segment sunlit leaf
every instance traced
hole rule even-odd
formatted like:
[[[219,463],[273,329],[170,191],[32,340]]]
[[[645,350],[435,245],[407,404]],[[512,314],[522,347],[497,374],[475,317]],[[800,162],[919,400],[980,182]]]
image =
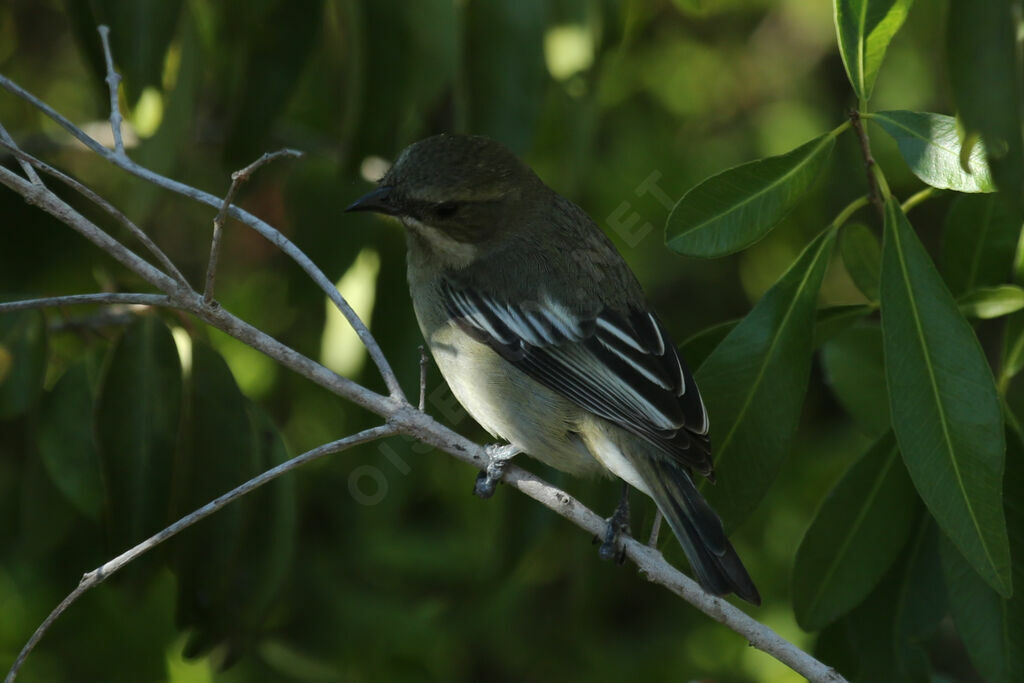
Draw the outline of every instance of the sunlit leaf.
[[[8,419],[25,413],[35,402],[42,392],[47,356],[47,335],[44,317],[37,311],[23,311],[21,312],[0,314],[0,419]]]
[[[895,199],[886,203],[881,292],[883,338],[893,426],[905,462],[919,493],[941,527],[984,579],[1003,595],[1011,594],[1010,559],[1002,501],[1002,477],[1005,448],[1002,417],[992,375],[981,347]]]
[[[1013,578],[1018,588],[1011,599],[1005,599],[980,578],[953,544],[945,539],[941,546],[942,567],[946,582],[948,599],[956,626],[971,660],[986,681],[1009,683],[1024,680],[1024,593],[1019,588],[1024,582],[1024,536],[1024,450],[1019,435],[1012,430],[1007,430],[1007,463],[1004,495],[1008,530],[1014,559]]]
[[[157,316],[142,316],[126,329],[112,351],[103,375],[96,410],[96,435],[107,499],[107,523],[112,548],[121,550],[161,529],[167,521],[171,490],[173,457],[177,441],[181,408],[182,376],[178,352],[170,332]]]
[[[852,86],[859,100],[869,100],[880,67],[891,39],[901,27],[912,4],[912,0],[834,0],[834,17],[840,53]]]
[[[875,323],[850,328],[822,345],[821,358],[826,381],[839,402],[866,434],[875,437],[888,430],[890,426],[881,330]]]
[[[863,224],[855,223],[844,226],[840,241],[840,252],[845,266],[854,283],[869,301],[878,301],[881,261],[881,248],[878,239],[870,228]]]
[[[760,240],[794,207],[822,172],[834,145],[834,135],[830,133],[813,140],[786,154],[743,164],[709,178],[687,192],[672,210],[666,225],[666,241],[669,247],[680,254],[704,257],[719,257],[738,251]]]
[[[716,348],[697,371],[696,378],[706,402],[712,426],[717,484],[703,489],[710,503],[720,514],[727,528],[734,528],[754,509],[767,490],[789,453],[802,408],[810,367],[817,295],[835,242],[835,229],[830,229],[811,242],[790,268]]]
[[[1024,201],[1024,143],[1021,126],[1021,75],[1016,33],[1018,22],[1011,0],[987,0],[983,2],[968,0],[951,0],[947,23],[946,56],[954,100],[967,135],[979,132],[987,150],[989,162],[995,182],[1020,212]]]
[[[817,512],[798,548],[792,575],[792,590],[794,610],[800,627],[808,631],[818,630],[844,614],[864,600],[894,561],[909,537],[920,508],[918,497],[901,460],[892,433],[887,433],[860,460],[854,463],[830,492]]]
[[[951,205],[943,230],[942,255],[942,271],[948,286],[956,296],[979,287],[989,287],[1006,282],[1010,275],[1015,252],[1022,225],[1021,220],[1014,216],[1002,193],[979,195],[960,195]]]
[[[918,178],[932,187],[970,193],[986,193],[995,191],[983,146],[976,144],[970,154],[969,172],[963,168],[960,161],[961,145],[955,119],[941,114],[904,111],[882,111],[870,115],[870,119],[876,123],[895,140],[904,159],[912,171]]]
[[[1024,289],[1016,285],[1007,284],[994,287],[982,287],[969,292],[958,299],[957,303],[962,314],[969,318],[989,319],[1009,315],[1024,308]]]

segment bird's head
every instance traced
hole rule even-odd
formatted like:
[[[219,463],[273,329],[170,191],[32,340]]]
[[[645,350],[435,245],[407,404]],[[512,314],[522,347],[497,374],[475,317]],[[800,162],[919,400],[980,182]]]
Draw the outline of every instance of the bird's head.
[[[349,206],[346,211],[370,211],[396,217],[431,249],[443,257],[460,260],[479,247],[496,240],[528,221],[532,198],[546,189],[537,176],[510,151],[499,143],[486,137],[446,134],[441,134],[417,142],[405,149],[375,189]]]

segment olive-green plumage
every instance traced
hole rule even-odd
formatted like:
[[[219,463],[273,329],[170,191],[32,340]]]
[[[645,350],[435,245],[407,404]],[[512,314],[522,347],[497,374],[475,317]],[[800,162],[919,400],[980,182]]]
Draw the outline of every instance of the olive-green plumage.
[[[575,475],[613,474],[654,499],[682,545],[701,584],[715,594],[733,593],[759,604],[758,592],[725,535],[720,521],[694,487],[690,471],[712,474],[707,415],[693,379],[655,315],[649,311],[640,285],[613,245],[582,209],[553,191],[502,145],[480,136],[439,135],[405,149],[376,189],[349,208],[394,215],[407,227],[409,284],[417,319],[437,364],[457,399],[488,432],[547,464]]]

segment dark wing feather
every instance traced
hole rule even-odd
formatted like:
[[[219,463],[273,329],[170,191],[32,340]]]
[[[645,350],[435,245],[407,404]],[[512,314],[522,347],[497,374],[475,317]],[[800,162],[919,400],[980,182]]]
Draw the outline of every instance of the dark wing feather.
[[[612,422],[645,439],[685,465],[710,476],[712,469],[709,452],[707,413],[694,380],[657,318],[650,312],[637,309],[624,314],[606,308],[593,318],[582,318],[553,301],[534,302],[528,305],[503,303],[476,291],[444,284],[440,291],[452,320],[475,339],[486,344],[532,378],[589,411]]]

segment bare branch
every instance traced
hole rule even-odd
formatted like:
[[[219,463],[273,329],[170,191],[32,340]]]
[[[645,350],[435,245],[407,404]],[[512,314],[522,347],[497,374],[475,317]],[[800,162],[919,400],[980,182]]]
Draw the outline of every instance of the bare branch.
[[[116,155],[125,156],[125,150],[122,135],[122,118],[119,107],[119,99],[118,94],[121,77],[114,67],[112,55],[109,43],[109,27],[101,24],[97,29],[100,35],[106,64],[106,81],[110,96],[110,119]]]
[[[14,154],[17,159],[27,178],[35,184],[43,184],[41,179],[36,172],[32,165],[16,154]],[[4,143],[5,148],[14,153],[14,150],[20,150],[4,126],[0,122],[0,142]]]
[[[20,652],[5,679],[5,683],[12,683],[25,660],[56,619],[84,593],[109,578],[129,563],[182,531],[241,497],[286,473],[318,458],[345,450],[354,446],[394,434],[396,429],[389,425],[382,425],[323,445],[295,457],[249,480],[194,511],[157,533],[95,569],[83,575],[78,586],[53,610],[32,635]]]
[[[421,412],[425,410],[427,371],[429,362],[429,358],[424,345],[419,345],[420,361],[419,365],[420,369],[419,393],[418,408]]]
[[[78,304],[125,304],[166,307],[173,306],[169,296],[163,295],[136,293],[96,293],[90,294],[68,295],[0,303],[0,314],[18,311]]]
[[[229,215],[257,232],[297,263],[331,300],[354,329],[382,376],[390,394],[396,400],[407,402],[396,376],[369,330],[327,277],[304,253],[282,234],[264,221],[232,205],[228,212]],[[118,167],[153,184],[212,207],[220,208],[222,199],[198,189],[165,177],[137,164],[125,155],[118,155],[89,136],[48,105],[4,76],[0,74],[0,86],[36,107],[101,157]]]
[[[232,204],[238,190],[258,168],[276,159],[286,156],[297,158],[303,156],[301,151],[285,148],[272,153],[265,153],[258,159],[239,171],[232,173],[232,182],[213,223],[213,233],[211,241],[211,248],[204,292],[204,302],[208,305],[213,303],[216,271],[224,222],[229,208]]]
[[[124,227],[158,260],[165,270],[169,274],[183,287],[190,288],[189,284],[183,275],[166,254],[147,234],[124,214],[105,199],[96,193],[92,189],[57,169],[15,147],[0,142],[0,147],[7,150],[22,162],[29,164],[29,168],[36,167],[59,180],[78,192],[99,206],[116,220]]]

